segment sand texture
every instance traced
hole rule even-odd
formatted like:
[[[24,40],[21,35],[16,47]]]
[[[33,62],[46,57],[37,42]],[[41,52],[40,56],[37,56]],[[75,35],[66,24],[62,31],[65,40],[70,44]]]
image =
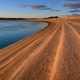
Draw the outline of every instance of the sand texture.
[[[74,16],[69,17],[67,16],[65,17],[53,20],[46,20],[48,24],[48,26],[39,32],[38,32],[32,36],[28,38],[25,38],[5,48],[1,49],[0,50],[0,80],[80,80],[80,17],[78,16]]]

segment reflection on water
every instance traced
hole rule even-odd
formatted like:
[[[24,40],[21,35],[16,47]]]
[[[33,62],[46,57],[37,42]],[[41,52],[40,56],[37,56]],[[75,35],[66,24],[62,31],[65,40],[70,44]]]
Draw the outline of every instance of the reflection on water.
[[[18,21],[0,21],[0,48],[6,47],[6,46],[19,40],[25,37],[29,36],[38,31],[42,29],[48,25],[45,23],[40,23],[32,22]]]

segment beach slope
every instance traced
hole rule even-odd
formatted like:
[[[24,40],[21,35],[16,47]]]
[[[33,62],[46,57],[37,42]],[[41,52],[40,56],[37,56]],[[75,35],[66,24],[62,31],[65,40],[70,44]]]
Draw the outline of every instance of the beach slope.
[[[80,80],[80,16],[68,16],[60,18],[54,20],[50,19],[45,21],[44,19],[43,22],[47,22],[48,24],[48,26],[39,32],[28,38],[25,38],[7,47],[0,50],[0,80]]]

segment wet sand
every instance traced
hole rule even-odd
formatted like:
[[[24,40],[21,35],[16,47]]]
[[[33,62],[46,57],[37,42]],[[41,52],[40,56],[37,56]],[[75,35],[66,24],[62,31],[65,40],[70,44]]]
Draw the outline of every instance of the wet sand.
[[[53,20],[55,19],[47,20],[42,20],[42,22],[47,22],[48,24],[48,26],[41,31],[28,38],[25,38],[5,48],[1,49],[0,50],[0,80],[80,80],[80,17],[74,16],[68,17],[68,16],[66,17],[60,18]]]

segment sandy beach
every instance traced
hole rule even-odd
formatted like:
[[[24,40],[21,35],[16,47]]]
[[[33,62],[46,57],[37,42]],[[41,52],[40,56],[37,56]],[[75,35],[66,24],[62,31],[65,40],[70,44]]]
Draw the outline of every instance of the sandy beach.
[[[44,22],[48,23],[48,26],[39,32],[38,32],[30,37],[26,38],[26,37],[23,39],[5,48],[1,49],[0,50],[0,80],[80,80],[80,16],[65,16],[60,18],[54,19],[42,19],[37,21]]]

